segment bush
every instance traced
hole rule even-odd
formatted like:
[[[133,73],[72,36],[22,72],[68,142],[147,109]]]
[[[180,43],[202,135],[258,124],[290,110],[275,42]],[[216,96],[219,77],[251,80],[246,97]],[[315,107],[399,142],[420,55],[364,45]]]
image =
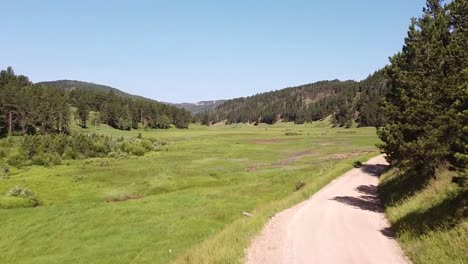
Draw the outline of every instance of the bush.
[[[300,180],[296,183],[295,188],[295,190],[298,191],[301,189],[305,186],[305,182],[301,180]]]
[[[48,166],[49,164],[48,160],[47,159],[44,154],[40,154],[32,157],[31,162],[34,165],[44,166]]]
[[[361,161],[354,161],[353,165],[355,168],[359,168],[363,166],[361,165],[363,165]]]
[[[25,153],[18,150],[13,150],[7,158],[6,161],[9,165],[17,167],[20,167],[24,165],[27,165],[28,158],[26,154],[25,156]]]
[[[67,159],[77,159],[78,157],[78,155],[76,151],[71,147],[67,146],[62,156],[62,158]]]
[[[7,196],[11,196],[29,198],[34,198],[36,197],[34,193],[27,188],[23,188],[18,186],[16,186],[12,188],[6,193]]]
[[[61,165],[62,163],[61,157],[57,154],[55,153],[53,153],[48,155],[48,161],[50,165]]]
[[[42,166],[47,166],[58,165],[62,163],[62,159],[82,159],[98,157],[107,157],[124,158],[130,155],[142,156],[149,151],[160,150],[166,143],[151,138],[145,139],[140,139],[134,138],[128,139],[121,137],[116,139],[108,136],[94,134],[90,135],[80,134],[49,134],[43,135],[38,134],[34,135],[28,135],[12,140],[8,138],[0,140],[0,153],[9,153],[5,160],[7,164],[18,167],[31,164]]]
[[[0,208],[7,209],[15,208],[19,208],[34,207],[39,205],[40,203],[36,196],[34,192],[33,192],[27,188],[19,187],[20,186],[15,186],[8,191],[5,195],[7,197],[0,197]]]
[[[291,132],[286,132],[285,135],[288,136],[293,136],[302,135],[302,133],[293,131],[289,131]]]
[[[39,205],[39,203],[37,199],[26,199],[22,197],[8,196],[2,196],[4,197],[0,197],[0,209],[5,209],[24,208],[35,207]]]

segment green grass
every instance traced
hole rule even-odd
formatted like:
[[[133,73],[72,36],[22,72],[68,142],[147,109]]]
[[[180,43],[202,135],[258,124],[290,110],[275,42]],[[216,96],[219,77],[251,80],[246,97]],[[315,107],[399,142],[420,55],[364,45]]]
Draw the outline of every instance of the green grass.
[[[365,128],[347,130],[330,128],[322,123],[299,125],[281,123],[273,126],[264,125],[252,126],[244,124],[206,127],[195,125],[186,130],[146,130],[118,131],[104,125],[87,129],[72,127],[77,131],[84,133],[100,133],[117,137],[137,137],[139,133],[145,138],[156,138],[168,143],[163,151],[149,153],[142,157],[131,157],[127,159],[108,158],[64,161],[62,165],[51,167],[30,166],[19,169],[11,167],[7,177],[0,178],[0,202],[16,204],[3,194],[15,186],[30,188],[42,205],[32,208],[0,209],[0,251],[0,263],[166,263],[170,262],[215,263],[242,263],[244,251],[251,239],[274,213],[301,201],[353,166],[353,161],[377,154],[375,129]],[[297,181],[304,181],[305,186],[296,192]],[[242,216],[243,211],[253,212],[254,216],[249,218]],[[287,131],[298,131],[301,135],[285,136]],[[344,131],[357,131],[354,133],[340,133]]]
[[[456,173],[445,170],[440,170],[434,179],[431,179],[427,182],[417,180],[414,175],[399,173],[395,169],[382,176],[379,188],[388,218],[391,222],[397,238],[401,244],[405,252],[414,264],[422,263],[468,263],[468,235],[467,188],[463,188],[452,182],[452,178]]]

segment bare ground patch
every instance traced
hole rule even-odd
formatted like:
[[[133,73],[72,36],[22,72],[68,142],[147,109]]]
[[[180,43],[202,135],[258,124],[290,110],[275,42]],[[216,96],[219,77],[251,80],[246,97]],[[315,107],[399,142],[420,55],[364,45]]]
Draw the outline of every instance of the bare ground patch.
[[[317,144],[320,146],[328,146],[335,145],[335,143],[331,142],[318,142]]]
[[[354,157],[368,154],[376,152],[374,151],[352,151],[354,152],[340,153],[332,154],[325,157],[326,159],[339,160]]]
[[[123,195],[125,196],[111,198],[107,199],[106,202],[111,203],[120,202],[124,202],[130,200],[138,200],[143,198],[143,196],[131,195]]]
[[[301,138],[275,138],[271,139],[254,139],[246,141],[249,143],[256,144],[272,144],[279,143],[287,141],[294,140],[303,139]]]
[[[286,140],[284,139],[256,139],[252,140],[249,140],[248,143],[259,144],[272,144],[280,142]]]
[[[311,151],[303,151],[301,152],[297,152],[292,154],[285,158],[274,163],[272,164],[275,165],[287,165],[294,162],[299,160],[305,157],[314,156],[315,156],[318,154]]]
[[[245,169],[245,171],[249,172],[253,172],[257,171],[260,167],[271,166],[284,166],[288,165],[305,157],[314,156],[318,154],[311,151],[300,151],[302,152],[297,152],[290,155],[280,160],[270,164],[265,164],[257,163],[252,165]]]

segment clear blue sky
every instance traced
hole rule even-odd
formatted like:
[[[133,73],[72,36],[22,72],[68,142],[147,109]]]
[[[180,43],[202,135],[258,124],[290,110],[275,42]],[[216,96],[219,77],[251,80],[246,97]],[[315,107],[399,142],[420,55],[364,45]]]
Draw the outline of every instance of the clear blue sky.
[[[326,79],[361,79],[388,63],[388,57],[400,50],[411,18],[421,15],[425,0],[384,0],[260,1],[179,1],[175,0],[159,1],[32,1],[1,1],[2,17],[2,32],[0,36],[0,67],[4,69],[11,64],[17,73],[27,75],[33,82],[62,79],[74,79],[109,85],[125,91],[163,101],[176,102],[238,97]]]

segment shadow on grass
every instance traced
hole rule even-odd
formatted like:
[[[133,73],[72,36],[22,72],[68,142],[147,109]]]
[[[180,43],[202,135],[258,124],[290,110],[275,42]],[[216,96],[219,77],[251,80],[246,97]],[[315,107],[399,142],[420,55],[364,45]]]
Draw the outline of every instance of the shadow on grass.
[[[468,190],[465,189],[443,200],[439,203],[425,210],[412,212],[403,217],[393,224],[394,229],[398,231],[407,230],[411,230],[412,233],[419,235],[423,235],[430,231],[441,228],[450,229],[468,217]]]
[[[411,196],[415,193],[423,189],[426,185],[430,177],[422,177],[416,173],[412,172],[407,172],[395,176],[388,180],[380,183],[378,188],[381,195],[382,202],[385,207],[393,205],[398,203],[406,198]]]

